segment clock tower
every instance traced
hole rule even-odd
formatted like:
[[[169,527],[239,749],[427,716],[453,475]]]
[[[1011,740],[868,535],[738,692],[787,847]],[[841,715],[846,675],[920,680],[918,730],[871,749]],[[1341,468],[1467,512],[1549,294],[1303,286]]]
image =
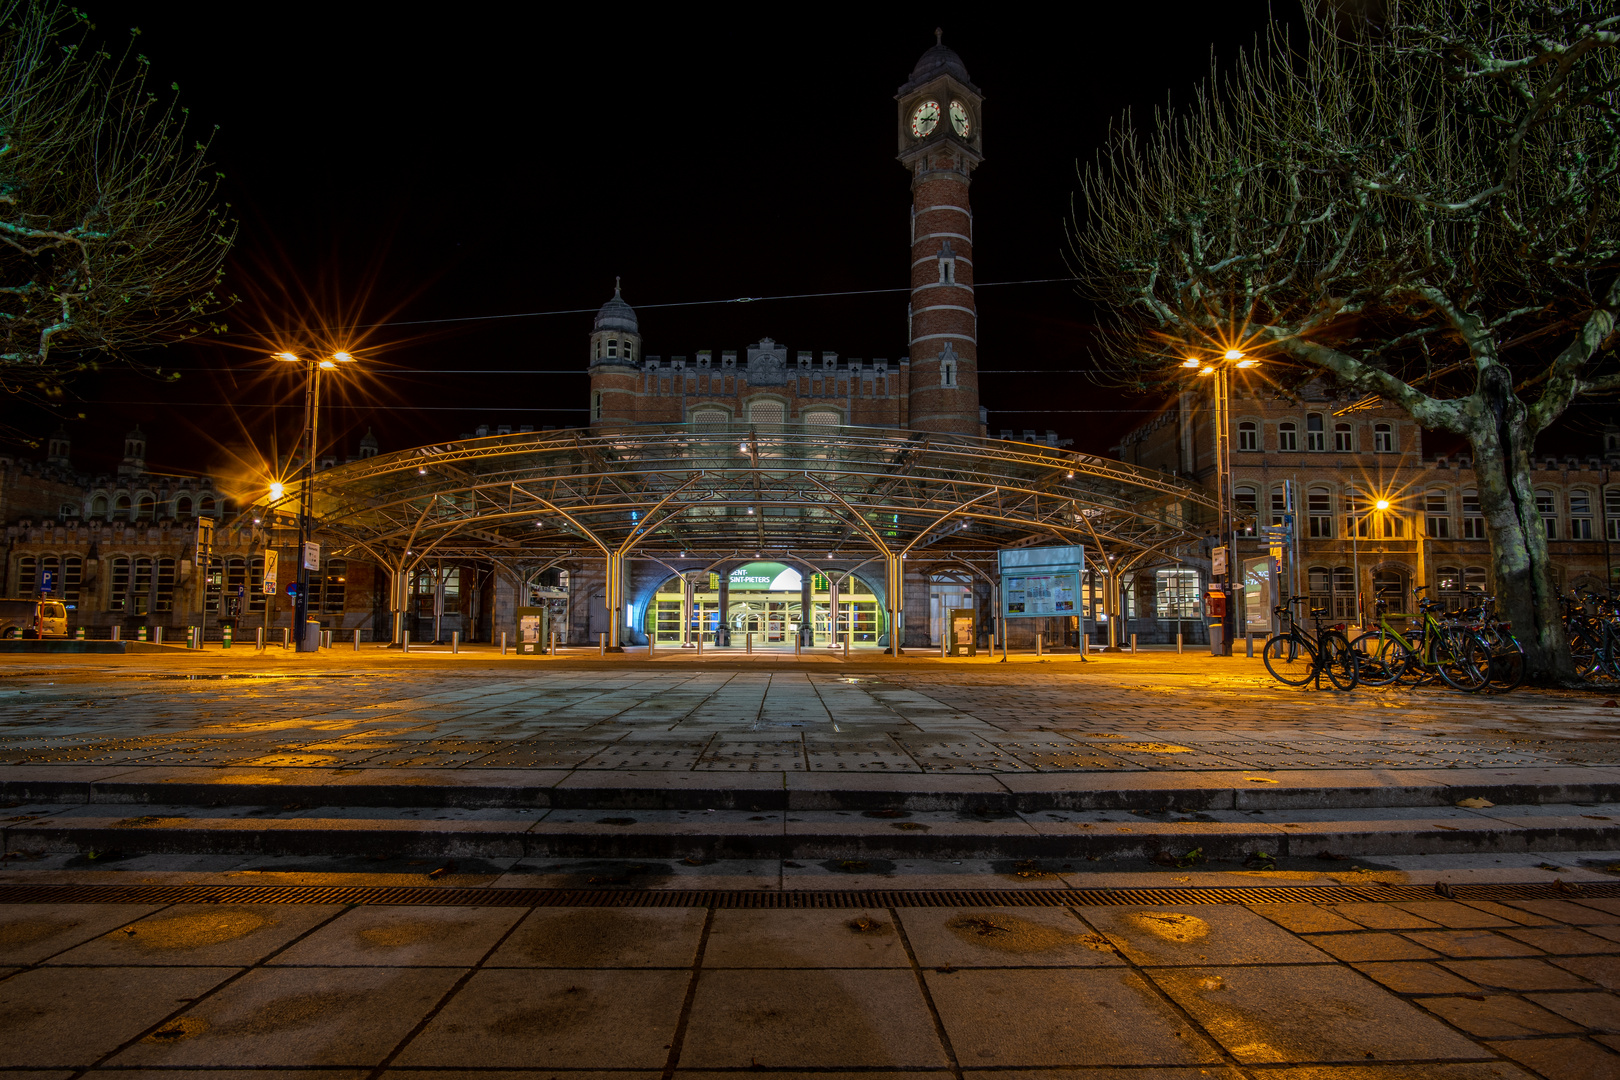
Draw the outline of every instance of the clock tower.
[[[981,435],[977,373],[977,323],[974,290],[973,221],[968,192],[972,172],[982,160],[982,94],[971,81],[959,54],[942,43],[942,31],[936,29],[936,45],[925,52],[896,96],[899,114],[899,161],[909,169],[912,178],[909,427],[915,430]]]

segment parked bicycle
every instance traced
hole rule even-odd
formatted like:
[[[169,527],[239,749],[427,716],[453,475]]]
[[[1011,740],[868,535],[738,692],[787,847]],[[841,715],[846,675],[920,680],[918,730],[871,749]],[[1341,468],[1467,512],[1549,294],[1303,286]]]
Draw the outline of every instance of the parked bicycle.
[[[1360,659],[1360,680],[1370,685],[1384,686],[1399,682],[1418,685],[1438,679],[1457,690],[1474,692],[1488,685],[1492,651],[1477,635],[1454,622],[1442,623],[1437,616],[1441,605],[1422,596],[1428,586],[1418,586],[1412,591],[1422,618],[1415,636],[1409,637],[1393,625],[1389,617],[1387,592],[1376,599],[1378,629],[1359,636],[1352,646]]]
[[[1476,602],[1469,607],[1456,613],[1456,620],[1461,626],[1474,634],[1486,647],[1489,653],[1485,689],[1491,692],[1508,692],[1522,685],[1526,675],[1525,650],[1517,638],[1510,623],[1495,617],[1495,597],[1472,589],[1466,595]]]
[[[1587,593],[1584,599],[1573,593],[1563,600],[1565,629],[1577,675],[1585,680],[1620,679],[1620,611],[1614,600]]]
[[[1308,602],[1309,596],[1295,596],[1275,608],[1283,629],[1266,641],[1262,654],[1265,665],[1274,678],[1290,686],[1303,686],[1325,673],[1334,687],[1346,691],[1354,689],[1358,681],[1358,657],[1345,634],[1336,628],[1323,629],[1322,622],[1327,613],[1327,608],[1310,608],[1309,613],[1315,625],[1313,633],[1305,632],[1293,612],[1294,606]]]

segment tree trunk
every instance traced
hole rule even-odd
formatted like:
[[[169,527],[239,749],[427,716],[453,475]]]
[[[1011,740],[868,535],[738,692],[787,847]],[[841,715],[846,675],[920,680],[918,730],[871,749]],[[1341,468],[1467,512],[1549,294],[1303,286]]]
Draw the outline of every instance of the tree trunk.
[[[1531,472],[1533,437],[1528,428],[1528,411],[1506,383],[1506,371],[1494,369],[1501,379],[1484,378],[1468,436],[1472,449],[1481,510],[1487,522],[1499,609],[1511,622],[1526,654],[1527,681],[1545,685],[1577,681],[1566,635],[1543,522],[1536,505]]]

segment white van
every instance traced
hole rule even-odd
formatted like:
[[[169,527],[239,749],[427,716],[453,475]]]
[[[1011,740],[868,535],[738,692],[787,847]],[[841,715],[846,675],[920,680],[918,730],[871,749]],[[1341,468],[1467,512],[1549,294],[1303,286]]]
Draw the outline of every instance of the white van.
[[[50,600],[0,599],[0,638],[66,638],[68,633],[67,609],[64,602]]]

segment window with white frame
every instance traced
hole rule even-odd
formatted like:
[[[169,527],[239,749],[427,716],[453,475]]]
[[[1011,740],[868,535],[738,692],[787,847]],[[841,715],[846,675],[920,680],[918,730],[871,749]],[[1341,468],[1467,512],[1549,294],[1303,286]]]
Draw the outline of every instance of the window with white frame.
[[[1354,452],[1354,447],[1353,427],[1348,423],[1336,423],[1334,427],[1334,449],[1338,452]]]
[[[952,388],[957,387],[957,368],[955,360],[943,360],[940,365],[941,387]]]
[[[1297,451],[1297,425],[1289,421],[1280,423],[1278,427],[1278,450],[1283,451]]]
[[[1162,619],[1191,619],[1201,616],[1201,609],[1198,571],[1187,568],[1167,568],[1157,570],[1155,576],[1155,615]]]
[[[1486,539],[1485,520],[1481,514],[1478,494],[1477,490],[1464,490],[1461,494],[1461,508],[1463,516],[1463,539],[1482,540]]]
[[[1436,598],[1446,611],[1454,611],[1464,607],[1462,569],[1457,566],[1443,565],[1437,568],[1435,580]]]
[[[1379,423],[1374,425],[1374,452],[1387,453],[1395,451],[1395,439],[1392,425],[1387,423]]]
[[[1546,539],[1557,540],[1559,535],[1555,492],[1547,489],[1537,489],[1534,494],[1538,514],[1542,517]]]
[[[83,582],[83,559],[77,555],[63,558],[62,599],[71,606],[75,606],[80,602]]]
[[[1604,513],[1606,524],[1606,538],[1612,541],[1620,541],[1620,487],[1606,489],[1603,497]]]
[[[161,558],[156,560],[155,587],[152,611],[157,612],[172,612],[174,607],[174,593],[176,578],[176,561],[172,558]]]
[[[1338,566],[1333,569],[1333,619],[1353,619],[1357,617],[1355,572],[1351,566]]]
[[[1488,576],[1485,566],[1472,565],[1464,567],[1463,574],[1463,586],[1465,591],[1479,593],[1487,592]]]
[[[1323,415],[1313,413],[1306,416],[1306,451],[1325,451],[1325,428]]]
[[[1257,491],[1255,487],[1248,485],[1239,485],[1233,490],[1233,506],[1241,513],[1245,513],[1251,517],[1257,512]],[[1254,536],[1253,520],[1240,526],[1240,535]]]
[[[1406,599],[1407,577],[1404,571],[1397,568],[1385,568],[1375,572],[1373,578],[1373,589],[1376,596],[1386,602],[1388,612],[1400,614],[1406,611]]]
[[[129,596],[131,563],[128,557],[114,557],[110,564],[108,609],[112,611],[127,611],[129,606]]]
[[[13,592],[16,597],[26,598],[35,595],[38,589],[38,559],[34,556],[29,555],[20,557],[17,561],[17,576]]]
[[[1238,451],[1255,451],[1259,450],[1258,425],[1252,421],[1243,421],[1238,424]]]
[[[1583,490],[1577,490],[1569,492],[1569,539],[1574,540],[1592,540],[1592,503],[1590,493]]]
[[[1272,517],[1271,525],[1278,526],[1284,524],[1283,517],[1289,512],[1287,490],[1281,486],[1272,488],[1270,502]]]
[[[1308,530],[1311,539],[1328,539],[1334,536],[1331,491],[1325,487],[1312,487],[1307,493]]]
[[[1424,500],[1425,520],[1425,535],[1432,539],[1449,539],[1451,534],[1450,526],[1451,522],[1448,499],[1444,489],[1429,489],[1425,494]]]
[[[602,391],[592,391],[591,400],[591,420],[602,420],[603,398]]]

